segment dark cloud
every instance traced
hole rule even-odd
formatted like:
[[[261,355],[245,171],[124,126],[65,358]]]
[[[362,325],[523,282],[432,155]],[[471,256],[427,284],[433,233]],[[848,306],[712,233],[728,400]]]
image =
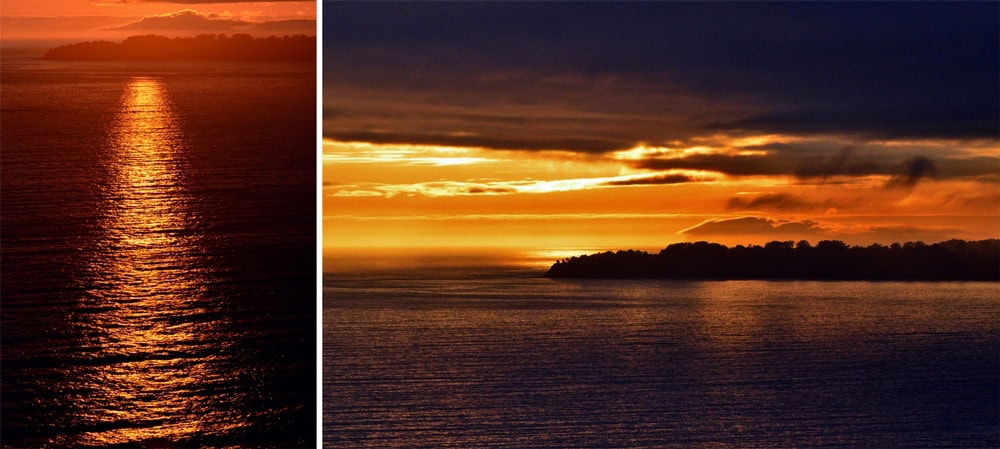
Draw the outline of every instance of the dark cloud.
[[[795,162],[785,157],[776,156],[709,154],[703,154],[680,158],[653,158],[641,160],[635,163],[637,168],[657,170],[680,169],[706,170],[720,172],[728,175],[739,176],[766,175],[782,175],[795,173]]]
[[[754,148],[770,150],[768,154],[739,155],[735,154],[700,154],[682,158],[663,158],[653,157],[633,162],[634,167],[653,170],[690,169],[714,171],[733,176],[788,175],[805,180],[827,180],[831,178],[879,175],[892,176],[887,187],[911,187],[923,180],[932,178],[945,179],[974,179],[993,180],[1000,171],[1000,158],[989,156],[963,157],[955,156],[932,159],[924,155],[910,156],[899,154],[899,150],[867,144],[863,155],[852,147],[844,147],[836,151],[823,152],[829,144],[802,146],[778,144]],[[941,153],[946,150],[929,149]]]
[[[707,123],[705,129],[731,133],[776,133],[806,135],[815,135],[843,133],[863,137],[877,139],[960,139],[997,138],[1000,134],[996,120],[1000,119],[999,109],[983,105],[952,105],[953,111],[931,111],[907,110],[907,106],[898,106],[898,110],[868,111],[854,109],[846,104],[843,109],[823,110],[797,109],[757,114],[731,121]],[[933,108],[931,104],[926,104],[927,109]],[[941,108],[949,107],[942,103]]]
[[[1000,133],[1000,20],[1000,4],[995,2],[927,3],[751,3],[639,2],[622,4],[596,3],[329,3],[325,4],[324,58],[327,87],[340,93],[327,98],[332,106],[364,115],[372,105],[353,101],[352,92],[389,91],[405,104],[461,105],[469,115],[485,115],[500,107],[510,116],[543,117],[538,111],[558,110],[563,113],[603,113],[603,124],[585,130],[590,140],[663,142],[709,133],[777,133],[807,135],[848,135],[859,139],[996,138]],[[548,123],[486,125],[468,130],[485,136],[501,133],[508,139],[515,128],[527,139],[549,134]],[[366,123],[362,116],[337,125],[339,130]],[[600,145],[565,149],[586,152],[602,151]]]
[[[661,114],[660,108],[668,106],[680,110],[693,110],[698,106],[678,99],[662,99],[660,95],[636,96],[626,82],[609,82],[604,89],[597,91],[584,81],[549,80],[511,82],[504,80],[470,80],[458,73],[446,73],[428,81],[404,67],[381,74],[360,73],[356,83],[338,88],[328,66],[324,103],[331,115],[324,115],[324,134],[329,137],[353,133],[378,131],[370,137],[377,143],[392,143],[392,135],[417,136],[425,143],[448,144],[442,139],[459,131],[487,140],[522,142],[533,140],[562,141],[563,146],[555,149],[592,153],[601,153],[634,146],[642,135],[658,140],[669,136],[683,125]],[[519,144],[522,149],[554,149],[547,146]],[[384,76],[388,78],[376,82],[377,86],[356,86]],[[348,76],[354,69],[344,67],[336,76]],[[619,111],[631,111],[625,120]]]
[[[757,195],[743,195],[732,197],[727,201],[727,209],[732,210],[765,210],[788,211],[810,211],[820,209],[826,209],[839,206],[830,200],[819,202],[809,201],[799,196],[781,193],[768,193]]]
[[[977,156],[975,157],[938,159],[935,163],[938,178],[973,178],[979,180],[986,180],[994,183],[1000,175],[1000,157],[986,156]]]
[[[383,143],[403,143],[479,147],[484,147],[494,149],[519,150],[560,150],[570,148],[588,152],[605,152],[627,148],[626,143],[602,140],[565,138],[561,139],[547,139],[543,138],[529,139],[506,139],[475,135],[424,134],[402,134],[379,132],[349,132],[331,131],[323,133],[325,136],[342,141],[361,141]]]
[[[925,178],[934,177],[938,174],[938,170],[935,164],[928,158],[922,156],[918,156],[904,161],[902,165],[903,173],[892,178],[887,184],[888,187],[913,187],[921,180]]]
[[[798,222],[794,221],[779,221],[758,217],[742,217],[742,218],[719,220],[710,220],[680,232],[684,234],[694,236],[723,235],[778,235],[791,236],[814,235],[823,231],[819,224],[810,220]]]
[[[606,185],[613,186],[651,185],[672,184],[677,184],[697,181],[695,179],[689,176],[680,174],[668,174],[664,175],[658,175],[606,182]]]
[[[842,149],[830,157],[811,157],[801,160],[796,168],[795,175],[802,178],[824,178],[841,175],[854,176],[860,176],[884,173],[886,169],[876,162],[857,158],[851,148],[847,147]]]
[[[470,187],[466,189],[466,193],[471,194],[508,194],[517,193],[516,189],[509,187]]]
[[[796,172],[797,176],[801,178],[825,178],[837,176],[892,175],[891,179],[886,183],[886,187],[912,187],[924,179],[937,177],[939,171],[935,162],[924,156],[915,156],[897,163],[885,163],[870,159],[858,158],[850,148],[846,148],[826,160],[811,158],[801,162]]]
[[[457,112],[449,113],[436,112],[434,116],[435,121],[453,121],[459,123],[481,123],[511,125],[520,125],[530,122],[528,118],[520,116],[478,113],[461,113]],[[361,116],[382,119],[389,121],[410,119],[416,113],[411,113],[400,111],[373,110],[359,111],[355,108],[335,107],[324,106],[323,116],[328,119],[349,118]]]

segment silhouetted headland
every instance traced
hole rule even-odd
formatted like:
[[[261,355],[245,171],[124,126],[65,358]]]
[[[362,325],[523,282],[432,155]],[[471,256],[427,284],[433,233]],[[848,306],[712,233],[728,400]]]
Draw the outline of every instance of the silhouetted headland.
[[[895,243],[891,245],[849,246],[840,241],[824,240],[813,246],[807,241],[773,241],[763,246],[736,246],[731,248],[715,243],[701,242],[672,244],[656,254],[633,250],[598,253],[557,261],[544,275],[551,278],[633,278],[698,280],[763,279],[840,280],[1000,281],[1000,239],[977,241],[952,240],[928,245],[922,242]]]
[[[205,34],[194,37],[172,38],[155,35],[132,36],[119,43],[107,41],[94,41],[65,45],[49,49],[42,58],[50,60],[238,60],[252,61],[269,60],[291,60],[314,61],[316,53],[316,36],[295,35],[291,36],[258,38],[245,34],[224,35]]]

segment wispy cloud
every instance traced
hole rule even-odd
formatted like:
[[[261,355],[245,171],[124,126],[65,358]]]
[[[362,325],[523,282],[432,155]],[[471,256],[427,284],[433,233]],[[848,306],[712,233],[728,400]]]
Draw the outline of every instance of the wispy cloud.
[[[681,230],[679,233],[694,236],[733,235],[761,235],[788,236],[820,235],[825,231],[818,222],[810,220],[797,221],[777,220],[759,217],[743,217],[739,218],[707,220],[695,226]]]
[[[664,213],[526,213],[513,214],[509,213],[481,214],[405,214],[401,215],[383,214],[376,215],[370,214],[339,214],[324,215],[324,220],[357,220],[361,221],[372,220],[401,221],[422,220],[437,221],[470,220],[520,221],[529,220],[546,220],[550,221],[567,220],[613,220],[698,218],[702,215],[690,214]]]
[[[634,154],[628,159],[619,157],[636,168],[654,170],[684,169],[713,171],[731,176],[790,176],[801,180],[834,181],[846,178],[883,177],[886,187],[911,187],[924,180],[933,179],[992,178],[1000,169],[1000,156],[966,156],[962,149],[924,142],[908,145],[877,143],[843,146],[836,149],[829,148],[838,143],[836,139],[820,139],[791,144],[779,143],[746,147],[701,147]],[[918,151],[924,151],[934,154],[933,158],[922,154],[912,155]]]
[[[834,207],[834,209],[841,206],[831,199],[820,201],[812,201],[798,195],[783,193],[762,193],[764,194],[746,195],[740,195],[729,198],[726,205],[728,210],[769,210],[785,212],[794,211],[804,211],[827,210]]]
[[[481,164],[499,162],[504,160],[494,155],[488,158],[473,155],[483,153],[484,149],[480,147],[464,147],[433,145],[409,144],[397,144],[389,145],[364,142],[342,142],[330,140],[324,140],[323,162],[327,163],[342,164],[383,164],[443,166]]]
[[[378,196],[393,197],[399,195],[418,195],[430,197],[483,195],[537,194],[644,185],[660,185],[679,184],[702,181],[712,181],[710,177],[680,174],[649,175],[626,175],[610,177],[577,178],[549,180],[539,180],[531,179],[478,182],[472,181],[438,181],[398,184],[363,183],[354,185],[346,184],[333,184],[323,187],[328,190],[327,195],[335,197],[360,196]]]
[[[605,185],[616,186],[658,185],[667,184],[678,184],[691,182],[695,182],[697,178],[684,174],[664,174],[660,175],[655,175],[635,177],[610,181]],[[704,178],[701,180],[711,180],[714,178]]]

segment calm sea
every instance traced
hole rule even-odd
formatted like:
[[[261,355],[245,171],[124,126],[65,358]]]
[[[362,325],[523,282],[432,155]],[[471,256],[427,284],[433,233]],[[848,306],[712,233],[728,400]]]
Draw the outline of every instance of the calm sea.
[[[115,63],[49,62],[5,49],[2,71],[2,324],[2,446],[7,447],[302,447],[315,445],[315,71],[311,65],[226,63]]]
[[[324,448],[469,448],[1000,448],[1000,287],[997,283],[572,281],[543,279],[537,265],[478,267],[452,263],[415,270],[378,266],[324,275],[323,384]]]

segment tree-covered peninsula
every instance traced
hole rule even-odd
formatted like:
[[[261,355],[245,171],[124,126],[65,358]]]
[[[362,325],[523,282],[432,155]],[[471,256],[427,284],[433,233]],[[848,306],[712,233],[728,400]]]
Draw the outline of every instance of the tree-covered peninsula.
[[[895,243],[891,245],[849,246],[840,241],[824,240],[813,246],[809,242],[775,241],[763,245],[727,247],[721,244],[702,242],[672,244],[656,254],[632,250],[586,255],[558,261],[544,275],[551,278],[632,278],[700,280],[751,279],[854,280],[1000,281],[1000,239],[977,241],[952,240],[928,245],[922,242]]]
[[[107,41],[94,41],[65,45],[49,49],[42,59],[53,60],[192,60],[198,61],[213,60],[241,60],[256,61],[291,60],[314,61],[316,53],[316,36],[296,35],[292,36],[257,38],[247,34],[224,35],[204,34],[193,37],[183,37],[171,38],[155,35],[132,36],[119,43]]]

